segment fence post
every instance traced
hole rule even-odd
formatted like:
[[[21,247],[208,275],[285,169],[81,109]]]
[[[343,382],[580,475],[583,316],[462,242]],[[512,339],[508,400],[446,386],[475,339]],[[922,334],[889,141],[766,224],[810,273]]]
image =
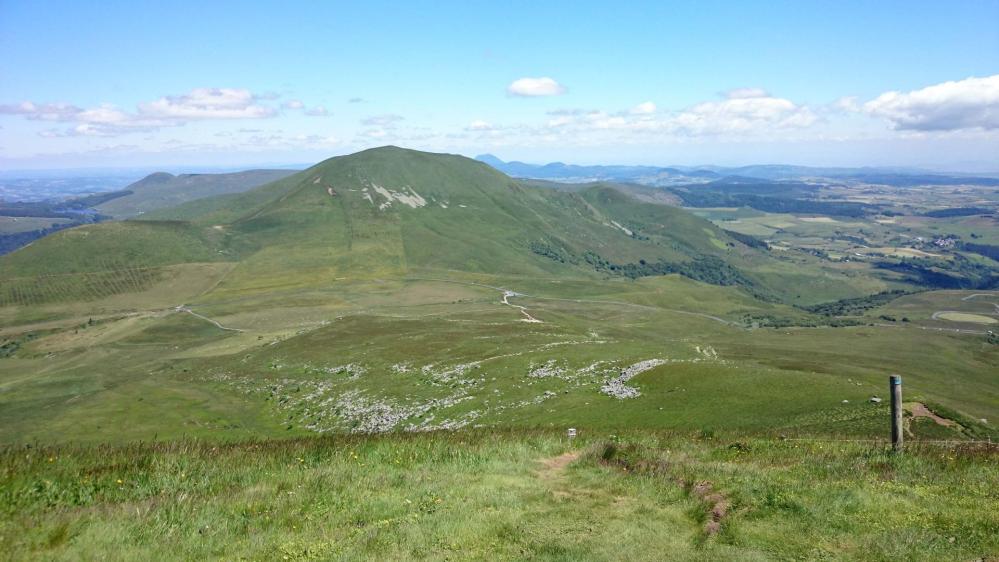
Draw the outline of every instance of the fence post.
[[[892,374],[889,378],[891,402],[891,433],[892,449],[895,451],[901,451],[903,446],[903,430],[901,376]]]

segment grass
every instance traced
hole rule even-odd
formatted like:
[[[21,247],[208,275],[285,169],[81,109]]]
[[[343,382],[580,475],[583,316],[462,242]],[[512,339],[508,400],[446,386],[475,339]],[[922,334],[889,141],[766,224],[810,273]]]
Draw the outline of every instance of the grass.
[[[970,446],[950,447],[921,446],[894,456],[881,445],[814,440],[784,441],[721,435],[635,432],[613,436],[584,430],[571,446],[559,432],[467,432],[210,443],[189,441],[109,447],[9,448],[0,454],[0,546],[10,559],[152,559],[473,559],[606,560],[659,558],[667,551],[674,560],[751,559],[964,560],[993,555],[999,547],[994,482],[999,474],[996,452]],[[713,502],[728,505],[717,532],[705,530]],[[573,449],[580,454],[564,466],[551,460]],[[719,497],[698,494],[706,481]]]
[[[37,217],[20,217],[0,216],[0,235],[27,232],[51,227],[56,225],[68,223],[71,220],[63,218]]]
[[[954,322],[961,322],[966,323],[987,325],[999,323],[997,319],[987,316],[958,312],[945,312],[938,315],[938,318]]]
[[[0,550],[11,557],[55,559],[129,558],[648,559],[669,552],[679,559],[859,558],[966,559],[995,553],[995,454],[967,445],[943,448],[929,441],[995,440],[999,401],[995,380],[999,346],[978,330],[953,331],[934,312],[993,315],[992,297],[951,290],[908,295],[854,317],[863,326],[754,329],[747,319],[771,318],[804,325],[816,316],[795,306],[868,294],[894,287],[858,263],[830,262],[802,251],[768,252],[739,244],[720,228],[677,209],[638,203],[601,184],[570,192],[532,189],[461,158],[384,149],[334,160],[257,189],[150,214],[150,220],[102,224],[64,231],[0,259],[0,508]],[[764,301],[737,287],[709,285],[674,275],[629,280],[579,259],[588,250],[621,264],[716,256],[737,267],[774,298]],[[879,438],[887,432],[887,407],[867,400],[885,394],[887,374],[903,374],[905,397],[958,424],[946,428],[925,418],[905,419],[912,452],[893,458],[878,445],[837,440]],[[361,194],[375,186],[418,192],[427,206],[381,209]],[[581,428],[580,458],[563,470],[555,459],[569,450],[559,433],[568,426]],[[809,230],[818,244],[849,224],[793,220],[781,228]],[[635,397],[613,398],[604,387],[634,365],[654,365],[623,383]],[[781,218],[740,210],[715,210],[715,221],[732,211],[744,220]]]
[[[222,174],[185,174],[177,176],[163,173],[153,174],[126,187],[131,193],[98,205],[97,210],[103,214],[119,218],[140,216],[150,212],[172,207],[185,202],[225,194],[240,193],[287,176],[294,172],[286,170],[249,170],[241,172]]]
[[[619,430],[631,427],[696,429],[704,426],[762,434],[883,436],[888,413],[867,403],[868,397],[885,394],[887,374],[903,373],[907,398],[944,404],[972,419],[995,419],[999,399],[990,376],[998,351],[975,336],[923,330],[911,325],[749,330],[733,324],[752,303],[731,289],[709,289],[677,277],[608,283],[499,279],[483,279],[485,284],[529,291],[536,296],[512,298],[544,323],[527,324],[518,310],[500,303],[500,291],[477,285],[429,281],[366,283],[346,281],[329,292],[287,293],[273,301],[258,298],[222,299],[208,295],[188,302],[199,313],[243,332],[225,331],[200,318],[168,309],[152,313],[119,315],[50,328],[8,337],[12,351],[0,364],[0,435],[5,442],[90,442],[183,438],[242,439],[252,435],[304,435],[314,431],[350,431],[368,427],[386,413],[404,414],[393,427],[475,425],[494,427],[543,427],[573,425]],[[668,362],[629,381],[642,395],[625,401],[600,393],[604,381],[628,366],[652,358]],[[562,371],[557,377],[535,378],[530,373],[549,362]],[[701,313],[696,307],[697,295],[712,295]],[[968,438],[961,432],[945,429],[954,440]],[[355,409],[344,396],[356,396]],[[992,426],[976,423],[987,434]]]

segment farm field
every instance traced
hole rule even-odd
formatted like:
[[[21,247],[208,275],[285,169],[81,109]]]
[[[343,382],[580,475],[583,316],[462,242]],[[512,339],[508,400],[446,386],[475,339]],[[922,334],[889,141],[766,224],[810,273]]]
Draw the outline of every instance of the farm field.
[[[60,218],[38,217],[18,217],[0,216],[0,235],[27,232],[40,229],[48,228],[54,225],[70,223],[69,219]]]

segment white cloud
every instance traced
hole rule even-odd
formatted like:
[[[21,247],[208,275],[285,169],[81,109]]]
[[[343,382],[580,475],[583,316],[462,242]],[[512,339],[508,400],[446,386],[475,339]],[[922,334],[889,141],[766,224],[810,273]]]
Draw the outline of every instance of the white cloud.
[[[474,120],[467,126],[465,128],[466,131],[489,131],[495,129],[490,123],[483,120]]]
[[[738,88],[727,91],[724,95],[729,99],[737,99],[760,98],[770,97],[770,94],[766,90],[759,88],[754,88],[751,87],[747,88]]]
[[[297,100],[290,100],[283,103],[282,107],[286,109],[302,109],[305,107],[303,101]]]
[[[373,126],[388,129],[395,128],[398,122],[404,120],[404,117],[394,114],[384,114],[382,115],[377,115],[368,117],[362,120],[361,124],[368,126]]]
[[[304,114],[308,116],[320,117],[324,117],[329,115],[328,110],[322,105],[318,105],[304,111]]]
[[[542,77],[536,78],[526,77],[513,81],[507,88],[508,94],[515,96],[529,97],[548,96],[554,96],[566,93],[566,88],[550,77]]]
[[[389,136],[389,132],[382,128],[374,128],[360,132],[361,136],[370,138],[375,139],[383,139]]]
[[[229,119],[258,119],[275,115],[275,109],[257,104],[254,96],[249,90],[225,88],[197,88],[187,94],[179,96],[166,96],[152,102],[139,104],[139,116],[178,120]]]
[[[798,105],[786,99],[774,97],[760,90],[746,90],[735,93],[727,92],[722,100],[699,103],[684,110],[671,112],[661,111],[653,102],[645,102],[625,111],[614,112],[573,110],[562,110],[548,113],[551,117],[545,127],[551,131],[557,130],[566,135],[605,131],[619,131],[623,133],[655,133],[680,137],[692,137],[725,134],[743,136],[764,135],[779,130],[806,128],[818,121],[817,115],[807,107]]]
[[[984,78],[969,78],[958,81],[949,81],[906,93],[895,91],[887,92],[863,105],[864,111],[871,115],[887,119],[896,130],[943,131],[969,129],[979,129],[990,130],[999,129],[999,74]]]
[[[546,125],[551,128],[556,128],[566,126],[572,124],[575,120],[573,116],[567,115],[558,115],[549,120]]]
[[[29,101],[25,101],[19,104],[0,105],[0,114],[16,115],[20,115],[30,120],[57,121],[63,121],[71,119],[73,116],[83,111],[81,108],[71,105],[62,103],[44,104],[39,105]]]
[[[649,101],[638,104],[631,109],[631,113],[637,115],[648,114],[652,114],[656,112],[657,108],[656,104],[650,101]]]
[[[59,136],[113,136],[131,132],[147,131],[163,127],[180,126],[191,120],[257,119],[274,116],[276,112],[273,108],[257,104],[257,97],[246,89],[200,88],[179,96],[166,96],[151,102],[139,104],[136,112],[132,113],[123,110],[112,104],[104,104],[87,109],[64,103],[38,104],[28,101],[12,105],[0,105],[0,114],[19,115],[31,120],[71,123],[77,124],[61,132],[51,129],[40,132],[41,136],[48,138]]]
[[[797,105],[787,99],[769,96],[745,95],[733,96],[731,91],[726,99],[721,101],[705,102],[693,106],[672,117],[669,123],[675,130],[694,135],[734,133],[758,133],[776,129],[800,128],[809,126],[817,121],[817,117],[809,108]]]
[[[861,107],[857,96],[845,96],[834,101],[831,105],[832,108],[839,111],[850,113],[854,113],[860,111]]]

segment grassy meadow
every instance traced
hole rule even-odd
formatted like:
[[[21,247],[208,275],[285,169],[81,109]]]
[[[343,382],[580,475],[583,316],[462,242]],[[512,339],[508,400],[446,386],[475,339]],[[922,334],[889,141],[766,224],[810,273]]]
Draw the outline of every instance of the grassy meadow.
[[[973,560],[999,553],[996,481],[999,471],[996,454],[976,445],[952,446],[918,445],[897,456],[880,444],[805,439],[784,441],[708,433],[625,432],[615,435],[584,430],[572,444],[558,431],[490,431],[246,441],[224,444],[189,441],[121,446],[8,448],[0,453],[0,549],[11,559],[308,560],[400,559],[673,560],[740,559]]]

